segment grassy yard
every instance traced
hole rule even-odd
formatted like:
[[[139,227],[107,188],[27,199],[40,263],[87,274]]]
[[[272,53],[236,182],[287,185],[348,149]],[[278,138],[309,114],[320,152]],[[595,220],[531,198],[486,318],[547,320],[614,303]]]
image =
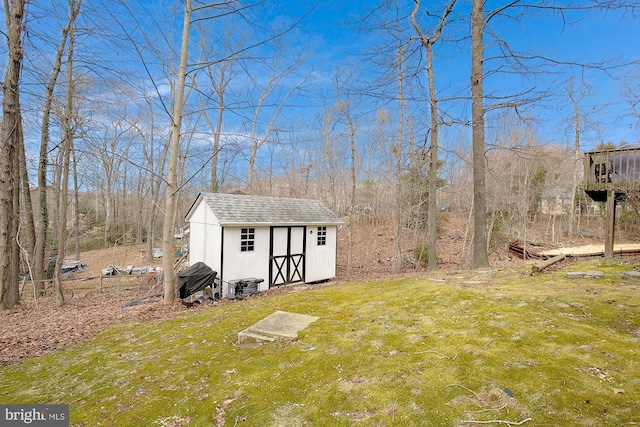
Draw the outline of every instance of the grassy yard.
[[[196,310],[169,321],[118,325],[87,343],[42,357],[31,359],[0,369],[0,402],[5,403],[69,403],[72,426],[431,426],[518,425],[535,426],[611,426],[640,425],[640,282],[621,279],[624,271],[636,265],[619,261],[576,264],[556,272],[531,277],[528,270],[494,272],[481,280],[463,273],[457,276],[412,277],[399,280],[338,284]],[[277,310],[320,316],[293,341],[254,345],[237,345],[237,332]],[[566,279],[566,271],[602,270],[604,279]]]

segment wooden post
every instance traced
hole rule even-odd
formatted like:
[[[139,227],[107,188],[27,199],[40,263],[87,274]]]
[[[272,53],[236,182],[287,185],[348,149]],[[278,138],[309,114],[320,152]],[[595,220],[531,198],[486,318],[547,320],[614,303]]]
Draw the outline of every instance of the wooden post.
[[[615,226],[616,205],[615,194],[615,190],[608,189],[607,193],[606,210],[606,215],[605,246],[605,252],[604,250],[605,259],[613,259],[614,244]]]

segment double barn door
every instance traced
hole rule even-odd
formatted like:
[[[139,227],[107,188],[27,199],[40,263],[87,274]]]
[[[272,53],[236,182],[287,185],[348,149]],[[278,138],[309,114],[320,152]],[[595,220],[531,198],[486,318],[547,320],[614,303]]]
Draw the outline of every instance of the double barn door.
[[[293,283],[304,282],[305,278],[305,268],[306,226],[275,226],[271,227],[270,250],[270,280],[269,287]]]

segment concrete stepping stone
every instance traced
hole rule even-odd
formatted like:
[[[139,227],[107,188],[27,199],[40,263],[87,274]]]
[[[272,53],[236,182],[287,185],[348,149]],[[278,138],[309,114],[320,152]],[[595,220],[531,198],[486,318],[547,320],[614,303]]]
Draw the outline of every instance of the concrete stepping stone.
[[[319,319],[319,317],[281,311],[276,311],[248,328],[238,333],[238,343],[272,342],[278,339],[293,339],[297,338],[298,333],[312,323]]]
[[[604,277],[604,273],[601,271],[594,270],[590,270],[585,273],[585,277],[592,278],[602,278]]]
[[[627,271],[623,274],[623,278],[628,279],[640,280],[640,271],[639,271],[629,270],[631,271]]]
[[[568,279],[579,279],[585,277],[585,273],[583,272],[569,272],[565,274]]]
[[[604,278],[605,276],[603,272],[601,271],[593,270],[589,270],[591,271],[581,272],[570,272],[566,273],[566,277],[569,279],[592,278]]]

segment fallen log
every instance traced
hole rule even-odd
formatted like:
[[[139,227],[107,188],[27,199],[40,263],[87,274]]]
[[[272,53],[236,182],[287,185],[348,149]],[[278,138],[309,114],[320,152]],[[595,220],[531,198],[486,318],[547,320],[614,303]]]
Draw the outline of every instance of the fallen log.
[[[532,273],[538,273],[544,269],[552,265],[565,259],[567,255],[563,254],[561,254],[540,262],[532,266]]]

